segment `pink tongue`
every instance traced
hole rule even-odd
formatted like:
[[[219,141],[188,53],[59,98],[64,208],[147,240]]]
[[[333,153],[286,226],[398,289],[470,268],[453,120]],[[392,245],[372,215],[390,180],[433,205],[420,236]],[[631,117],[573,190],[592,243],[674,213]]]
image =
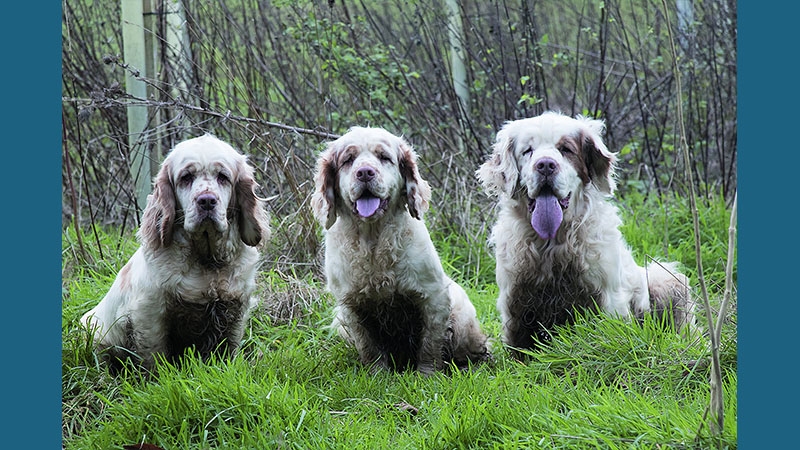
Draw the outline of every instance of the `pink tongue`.
[[[365,217],[369,217],[373,215],[379,207],[382,199],[375,197],[369,197],[365,196],[356,200],[356,208],[360,216]]]
[[[535,205],[531,217],[531,224],[534,229],[541,238],[547,240],[554,238],[563,218],[563,213],[557,198],[551,194],[542,194],[535,199]]]

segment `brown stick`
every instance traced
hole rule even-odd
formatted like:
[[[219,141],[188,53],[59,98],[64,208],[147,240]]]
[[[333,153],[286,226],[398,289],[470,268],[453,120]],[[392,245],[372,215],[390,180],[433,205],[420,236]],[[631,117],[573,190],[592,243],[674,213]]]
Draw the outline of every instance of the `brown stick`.
[[[737,205],[738,189],[734,195],[728,232],[729,235],[726,268],[726,276],[724,293],[722,302],[716,323],[715,332],[719,340],[721,336],[722,325],[724,321],[729,301],[731,297],[733,264],[735,249],[736,230],[737,210]]]
[[[684,164],[689,186],[691,207],[693,220],[696,256],[698,275],[704,307],[708,322],[711,345],[712,368],[710,382],[710,414],[712,421],[709,425],[712,434],[717,435],[722,433],[724,422],[723,391],[719,355],[719,337],[716,332],[713,316],[703,272],[700,240],[699,223],[691,164],[683,118],[681,81],[676,49],[672,32],[666,0],[662,0],[673,61],[673,67],[676,79],[677,101],[677,111],[680,130],[680,143],[684,159]],[[719,446],[723,445],[720,439]],[[712,420],[716,417],[716,423]]]
[[[67,136],[65,120],[66,114],[62,110],[62,142],[64,154],[64,160],[66,167],[68,181],[71,195],[70,194],[73,210],[72,218],[73,220],[73,226],[75,230],[79,248],[82,259],[85,261],[87,257],[82,240],[81,231],[78,225],[76,193],[71,176],[71,170],[70,157],[67,146]]]
[[[341,135],[288,125],[234,114],[229,111],[224,113],[177,101],[170,101],[166,102],[150,100],[124,94],[123,99],[106,97],[100,102],[86,98],[62,97],[62,102],[68,102],[85,103],[97,108],[101,108],[115,106],[144,106],[162,108],[177,108],[200,113],[210,116],[230,120],[257,124],[280,129],[297,133],[310,135],[325,139],[337,139]]]

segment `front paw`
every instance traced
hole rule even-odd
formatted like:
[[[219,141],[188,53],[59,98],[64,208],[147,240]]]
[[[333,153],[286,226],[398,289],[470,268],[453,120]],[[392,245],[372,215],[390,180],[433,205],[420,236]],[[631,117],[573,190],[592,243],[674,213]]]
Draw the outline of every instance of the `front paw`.
[[[422,376],[427,378],[434,375],[436,371],[435,365],[432,363],[427,363],[423,364],[418,364],[417,366],[417,370]]]

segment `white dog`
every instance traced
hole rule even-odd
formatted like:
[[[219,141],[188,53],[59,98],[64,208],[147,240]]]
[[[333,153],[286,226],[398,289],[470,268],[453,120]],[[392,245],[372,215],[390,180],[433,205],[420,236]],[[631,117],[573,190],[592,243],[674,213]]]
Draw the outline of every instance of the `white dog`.
[[[430,185],[419,176],[415,153],[404,140],[382,129],[356,127],[330,144],[318,159],[312,207],[317,218],[326,228],[325,253],[325,270],[328,288],[336,299],[334,326],[344,338],[356,346],[362,362],[386,369],[404,369],[410,366],[425,374],[442,368],[447,360],[462,366],[487,359],[490,355],[486,337],[480,329],[475,309],[462,288],[446,276],[422,218],[430,198]]]
[[[254,193],[253,169],[246,163],[246,157],[210,134],[179,143],[165,159],[155,180],[153,193],[149,197],[138,235],[141,246],[118,274],[108,293],[97,306],[85,314],[81,320],[92,331],[99,349],[105,350],[112,364],[131,356],[151,368],[157,353],[171,359],[178,357],[190,346],[203,356],[218,350],[223,353],[234,351],[240,343],[248,314],[257,301],[253,296],[258,256],[255,246],[268,238],[270,232],[263,203]]]
[[[550,112],[540,116],[506,123],[497,135],[493,153],[476,173],[490,195],[500,197],[499,216],[489,240],[495,246],[497,282],[499,287],[498,309],[502,317],[504,341],[513,348],[535,348],[537,340],[546,341],[553,326],[570,322],[575,307],[592,309],[596,306],[610,315],[639,318],[651,311],[660,316],[670,310],[672,322],[678,329],[693,322],[693,306],[687,278],[675,270],[675,263],[653,263],[644,268],[637,265],[618,228],[621,223],[616,207],[606,200],[614,191],[615,154],[608,151],[601,138],[605,126],[602,121],[580,117],[576,119]]]

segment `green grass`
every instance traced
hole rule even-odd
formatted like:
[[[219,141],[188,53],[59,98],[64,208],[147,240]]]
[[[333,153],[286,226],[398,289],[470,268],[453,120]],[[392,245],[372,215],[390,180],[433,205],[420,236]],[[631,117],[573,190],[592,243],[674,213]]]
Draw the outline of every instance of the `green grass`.
[[[649,320],[641,326],[599,316],[581,317],[574,326],[563,328],[550,345],[521,364],[499,345],[500,321],[494,305],[498,287],[485,281],[484,268],[463,268],[466,261],[486,265],[470,254],[472,243],[457,236],[435,237],[447,271],[458,280],[461,272],[472,274],[464,281],[485,331],[495,339],[495,362],[467,373],[437,374],[427,378],[414,373],[370,373],[358,364],[356,353],[328,330],[332,302],[316,276],[277,273],[266,268],[258,281],[265,302],[250,322],[240,354],[228,360],[202,361],[190,354],[182,366],[161,365],[156,377],[148,378],[133,370],[113,376],[97,360],[87,336],[76,324],[77,319],[101,298],[117,271],[137,247],[129,235],[120,240],[114,229],[98,231],[105,258],[100,258],[93,235],[83,235],[87,255],[79,255],[74,229],[64,232],[63,373],[63,433],[66,449],[112,449],[143,441],[169,449],[364,448],[395,449],[516,448],[708,448],[717,445],[699,425],[708,399],[708,368],[692,368],[690,362],[708,357],[704,341],[663,332]],[[685,245],[688,209],[685,201],[672,198],[666,205],[644,204],[640,198],[623,202],[624,232],[641,263],[647,254],[664,256],[664,216],[668,219],[670,259],[682,261],[690,272],[694,269],[692,245]],[[726,418],[722,442],[728,449],[737,447],[735,304],[725,326],[722,358],[724,371]],[[724,261],[728,214],[721,202],[703,206],[705,251],[711,261]],[[719,286],[724,284],[717,268],[706,263],[707,276]],[[404,402],[418,409],[416,416],[394,405]]]

